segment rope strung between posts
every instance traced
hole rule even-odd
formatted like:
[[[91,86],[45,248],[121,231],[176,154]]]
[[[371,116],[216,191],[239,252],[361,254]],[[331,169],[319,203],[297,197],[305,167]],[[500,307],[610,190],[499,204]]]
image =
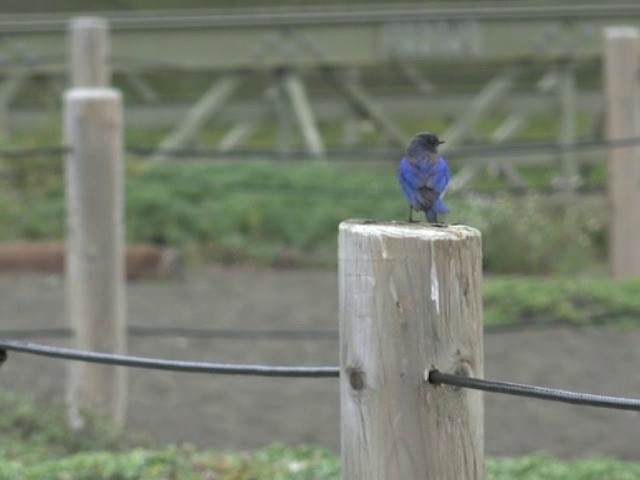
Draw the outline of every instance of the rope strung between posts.
[[[474,378],[453,374],[444,373],[432,369],[428,374],[428,381],[434,384],[443,384],[452,386],[517,396],[521,396],[559,402],[595,407],[624,410],[640,411],[640,399],[611,396],[576,392],[559,389],[523,384]]]
[[[309,367],[224,364],[204,362],[180,361],[68,349],[10,339],[0,339],[0,364],[7,360],[7,350],[55,358],[111,365],[181,372],[278,377],[314,378],[339,377],[341,368],[332,366]],[[640,399],[576,392],[532,385],[481,379],[432,370],[427,372],[426,379],[435,386],[440,384],[517,396],[521,396],[551,401],[596,407],[623,410],[640,411]]]
[[[446,151],[447,158],[452,160],[467,158],[494,158],[504,156],[532,155],[539,154],[559,154],[572,151],[597,150],[604,150],[614,148],[629,148],[640,145],[640,137],[631,137],[613,140],[592,138],[570,143],[544,142],[503,144],[499,146],[494,145],[466,147],[460,147]],[[225,151],[217,149],[190,148],[178,149],[159,149],[152,145],[130,145],[125,148],[126,152],[139,157],[160,156],[171,158],[198,158],[203,159],[239,157],[270,157],[277,160],[295,159],[312,156],[307,150],[296,150],[285,152],[280,152],[276,150],[260,150],[256,149]],[[324,155],[329,158],[371,161],[377,158],[392,159],[400,158],[402,151],[396,148],[335,148],[327,151]]]
[[[548,143],[544,142],[504,144],[500,146],[491,145],[455,148],[447,151],[446,156],[451,159],[464,158],[493,158],[502,156],[532,155],[541,153],[556,154],[572,151],[593,150],[604,150],[612,148],[628,148],[640,146],[640,137],[630,137],[613,140],[592,138],[571,143]],[[254,149],[226,151],[218,149],[186,148],[180,149],[166,149],[160,150],[154,145],[126,145],[125,149],[126,153],[140,157],[160,156],[175,158],[199,158],[203,159],[239,157],[270,157],[274,159],[297,159],[311,155],[305,150],[292,151],[283,153],[276,150]],[[326,157],[347,158],[351,160],[362,160],[371,161],[376,158],[385,158],[396,159],[401,153],[400,149],[394,148],[365,149],[361,148],[336,148],[326,152]],[[10,148],[0,149],[0,158],[11,159],[15,158],[60,156],[71,152],[70,147],[62,145],[47,146],[28,148]]]
[[[276,377],[302,377],[306,378],[339,377],[339,367],[321,367],[246,365],[226,364],[205,362],[181,361],[96,352],[57,347],[9,339],[0,339],[0,357],[8,351],[13,351],[54,358],[128,367],[195,373],[202,373],[232,375],[242,375]]]

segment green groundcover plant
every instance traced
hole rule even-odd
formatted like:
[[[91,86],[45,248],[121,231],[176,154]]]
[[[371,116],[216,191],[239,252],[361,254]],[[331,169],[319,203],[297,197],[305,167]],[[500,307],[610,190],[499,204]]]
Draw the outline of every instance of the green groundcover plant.
[[[162,479],[185,480],[207,479],[226,480],[338,480],[340,476],[339,458],[335,453],[321,447],[307,446],[287,446],[276,443],[254,451],[202,451],[190,446],[169,446],[158,449],[148,448],[144,439],[122,434],[101,419],[89,414],[86,428],[80,432],[70,431],[66,426],[64,408],[59,405],[40,402],[36,403],[16,394],[0,393],[0,480],[153,480]],[[630,480],[640,478],[640,464],[607,458],[589,458],[570,460],[558,460],[542,453],[514,458],[489,458],[486,462],[487,480]]]

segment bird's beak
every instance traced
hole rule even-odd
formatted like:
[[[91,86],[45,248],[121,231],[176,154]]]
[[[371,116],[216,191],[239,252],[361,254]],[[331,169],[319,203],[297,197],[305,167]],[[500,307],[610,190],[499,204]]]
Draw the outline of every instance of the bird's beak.
[[[443,144],[446,142],[444,141],[439,141],[438,144]]]

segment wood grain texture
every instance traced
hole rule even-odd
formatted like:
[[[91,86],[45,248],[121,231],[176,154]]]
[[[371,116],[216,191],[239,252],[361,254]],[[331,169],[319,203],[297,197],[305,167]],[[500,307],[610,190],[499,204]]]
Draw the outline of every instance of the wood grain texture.
[[[339,231],[339,285],[341,362],[341,429],[343,478],[347,480],[434,479],[476,480],[483,478],[483,409],[481,393],[431,384],[425,381],[425,371],[434,368],[444,371],[483,377],[481,279],[481,237],[477,230],[463,226],[438,227],[421,224],[376,223],[354,220],[341,223]]]
[[[126,330],[124,240],[123,140],[122,98],[118,91],[106,88],[78,89],[68,91],[65,98],[65,128],[66,144],[72,148],[65,158],[65,178],[67,198],[67,215],[66,304],[70,325],[75,331],[75,348],[125,354]],[[77,427],[83,426],[78,411],[79,407],[89,407],[109,416],[116,423],[123,424],[126,406],[126,369],[110,366],[74,362],[71,366],[68,394],[72,424]]]
[[[640,276],[640,146],[610,149],[608,157],[608,189],[610,212],[610,262],[612,274],[615,279],[622,279]],[[638,78],[640,63],[640,30],[633,27],[609,27],[604,30],[605,42],[605,57],[604,67],[607,120],[607,139],[614,140],[640,137],[640,88],[638,84]]]

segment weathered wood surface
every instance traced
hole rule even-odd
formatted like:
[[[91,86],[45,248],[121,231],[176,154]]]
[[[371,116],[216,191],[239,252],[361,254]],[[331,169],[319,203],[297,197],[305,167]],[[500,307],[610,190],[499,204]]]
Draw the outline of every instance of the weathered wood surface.
[[[640,276],[640,146],[609,149],[608,168],[608,190],[610,206],[610,262],[613,278],[620,279]],[[607,138],[613,141],[628,138],[640,138],[640,88],[638,84],[638,77],[640,65],[640,30],[633,27],[611,27],[604,30],[605,42],[605,60],[604,67],[607,120],[606,124]]]
[[[481,394],[473,391],[433,385],[425,381],[425,371],[431,369],[483,377],[481,277],[481,239],[478,230],[463,226],[430,226],[422,224],[373,223],[365,221],[346,221],[339,226],[339,282],[341,365],[341,429],[343,478],[347,480],[432,479],[477,480],[483,478],[483,407]]]
[[[123,134],[122,98],[118,91],[106,88],[75,88],[68,91],[65,97],[65,140],[71,151],[65,156],[65,177],[67,200],[67,249],[66,301],[69,321],[75,333],[75,347],[82,349],[118,353],[126,353],[126,325],[124,249]],[[126,369],[97,364],[73,363],[70,367],[68,396],[71,424],[79,429],[84,423],[79,411],[82,406],[102,412],[119,425],[124,424],[126,408]]]

